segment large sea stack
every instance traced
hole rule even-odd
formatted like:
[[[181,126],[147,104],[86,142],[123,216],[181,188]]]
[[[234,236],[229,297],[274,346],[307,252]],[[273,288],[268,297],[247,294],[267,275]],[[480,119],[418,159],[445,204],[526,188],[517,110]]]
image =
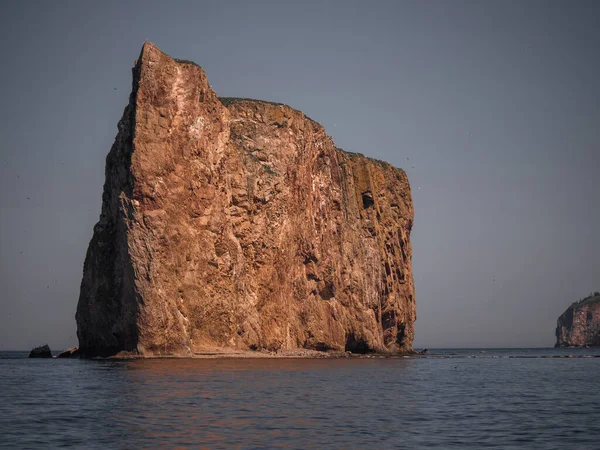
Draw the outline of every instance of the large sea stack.
[[[579,301],[572,304],[559,318],[557,322],[556,335],[557,341],[554,347],[600,347],[600,292],[596,292]]]
[[[185,355],[209,351],[250,350],[283,351],[297,349],[399,353],[412,351],[416,313],[409,238],[413,220],[413,206],[406,172],[383,162],[338,149],[320,124],[286,105],[254,100],[216,97],[202,68],[192,62],[174,59],[147,42],[133,68],[133,89],[118,128],[118,134],[107,157],[101,214],[87,252],[76,317],[80,350],[84,356],[108,356],[124,351],[146,356]]]

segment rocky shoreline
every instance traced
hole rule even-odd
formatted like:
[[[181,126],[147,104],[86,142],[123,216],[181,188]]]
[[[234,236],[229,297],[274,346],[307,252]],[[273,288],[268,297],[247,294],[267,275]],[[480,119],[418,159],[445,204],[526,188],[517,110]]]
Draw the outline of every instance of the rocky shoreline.
[[[300,349],[272,352],[265,350],[242,350],[214,349],[201,352],[197,352],[186,355],[175,355],[163,354],[141,355],[134,352],[122,351],[114,355],[105,357],[86,357],[82,355],[76,347],[65,351],[56,356],[56,358],[101,359],[216,359],[228,358],[239,359],[268,359],[272,358],[325,359],[341,359],[352,358],[356,359],[379,358],[398,358],[424,355],[425,353],[412,351],[391,353],[376,353],[328,352],[306,349]]]

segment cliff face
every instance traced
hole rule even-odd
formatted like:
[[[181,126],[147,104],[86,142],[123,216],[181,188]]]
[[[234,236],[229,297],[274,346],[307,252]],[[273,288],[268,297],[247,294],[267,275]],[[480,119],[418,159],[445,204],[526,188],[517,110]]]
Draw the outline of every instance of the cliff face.
[[[555,347],[580,347],[584,346],[595,347],[600,347],[600,293],[597,292],[578,302],[573,303],[559,318],[557,322],[556,334],[557,340]]]
[[[210,88],[204,70],[192,63],[172,59],[147,42],[133,70],[133,89],[112,148],[107,157],[102,211],[87,252],[76,317],[80,347],[83,355],[110,355],[126,349],[144,355],[185,355],[218,349],[298,349],[401,352],[412,350],[416,313],[409,237],[414,218],[409,184],[405,172],[388,164],[337,149],[319,124],[285,105],[241,99],[219,99]]]

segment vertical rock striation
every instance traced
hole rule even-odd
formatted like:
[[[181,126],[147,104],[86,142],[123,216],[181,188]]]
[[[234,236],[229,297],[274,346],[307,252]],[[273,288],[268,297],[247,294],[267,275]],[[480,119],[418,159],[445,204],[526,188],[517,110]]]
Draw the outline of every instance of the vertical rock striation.
[[[411,352],[416,314],[411,259],[410,233],[413,222],[413,208],[407,174],[389,164],[337,149],[321,125],[288,106],[261,101],[216,97],[199,65],[171,58],[147,42],[133,69],[133,88],[112,148],[107,157],[101,216],[88,248],[76,317],[80,350],[85,356],[111,355],[124,350],[144,355],[184,355],[220,349],[252,349],[289,350],[299,348],[361,352]]]
[[[572,304],[559,318],[557,322],[556,335],[557,341],[554,347],[600,347],[600,292],[596,292],[579,301]]]

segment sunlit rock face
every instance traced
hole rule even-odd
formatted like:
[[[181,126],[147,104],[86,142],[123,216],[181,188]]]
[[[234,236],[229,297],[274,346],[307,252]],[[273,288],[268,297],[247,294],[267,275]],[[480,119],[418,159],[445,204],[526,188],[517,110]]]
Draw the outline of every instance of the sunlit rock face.
[[[557,322],[556,335],[557,338],[556,347],[600,347],[600,293],[596,292],[588,297],[572,304],[559,318]]]
[[[411,260],[410,232],[413,222],[413,206],[406,172],[388,164],[337,149],[321,125],[288,106],[260,101],[216,97],[203,70],[194,63],[173,59],[147,42],[133,68],[133,88],[112,148],[107,158],[101,216],[88,249],[76,317],[80,349],[84,356],[112,355],[125,350],[146,356],[183,355],[222,349],[265,349],[273,351],[297,349],[400,353],[412,350],[416,312]]]

